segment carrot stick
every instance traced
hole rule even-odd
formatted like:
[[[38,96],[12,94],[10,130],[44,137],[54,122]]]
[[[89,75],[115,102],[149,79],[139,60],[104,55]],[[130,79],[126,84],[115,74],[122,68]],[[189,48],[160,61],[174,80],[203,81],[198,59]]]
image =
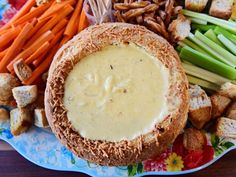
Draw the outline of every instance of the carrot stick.
[[[36,41],[31,40],[33,35],[35,35],[36,32],[44,25],[46,25],[44,24],[48,21],[46,20],[42,21],[41,21],[37,23],[34,27],[29,33],[27,37],[28,41],[29,40],[25,46],[23,47],[24,49],[30,47],[28,46],[32,45],[33,41],[34,42]]]
[[[14,22],[11,23],[13,24],[11,25],[16,26],[25,22],[29,21],[29,20],[39,16],[49,8],[51,4],[50,3],[46,3],[46,4],[40,6],[34,9],[30,12],[26,14]]]
[[[39,21],[44,20],[46,18],[50,17],[54,15],[65,7],[67,4],[72,6],[77,2],[74,0],[66,0],[68,1],[64,1],[60,3],[53,3],[49,9],[40,17],[39,16]]]
[[[83,30],[84,29],[89,26],[89,23],[84,10],[82,10],[79,22],[78,31],[79,32]]]
[[[5,25],[0,29],[0,31],[8,28],[11,26],[12,22],[16,21],[18,19],[23,16],[30,11],[30,10],[34,5],[35,7],[36,1],[34,0],[28,0],[24,5],[11,20]]]
[[[16,38],[16,37],[20,32],[20,27],[16,27],[18,28],[14,28],[7,31],[9,32],[7,32],[3,35],[0,36],[0,48],[4,47],[8,44],[14,39]]]
[[[59,22],[52,30],[53,33],[56,34],[63,28],[65,27],[68,22],[68,20],[64,18],[64,19]]]
[[[64,32],[64,29],[63,29],[57,33],[50,43],[50,46],[48,48],[50,52],[50,49],[54,47],[58,42],[61,38]],[[37,58],[37,59],[33,61],[33,65],[37,67],[41,63],[44,58],[45,57],[41,57]]]
[[[41,56],[39,55],[41,55],[48,51],[48,46],[49,48],[50,44],[48,41],[46,42],[35,51],[30,57],[25,60],[25,63],[28,64],[32,63],[33,61],[39,57]]]
[[[51,31],[48,31],[45,33],[39,38],[30,46],[24,50],[13,59],[7,67],[8,70],[11,71],[13,70],[13,63],[20,59],[21,57],[24,60],[29,57],[33,52],[34,54],[35,49],[39,48],[42,45],[47,41],[51,41],[49,40],[53,39],[54,35]]]
[[[21,31],[19,35],[16,38],[10,47],[6,54],[3,58],[0,63],[0,72],[7,72],[6,65],[7,67],[7,65],[12,59],[13,58],[21,51],[22,47],[24,44],[26,40],[26,37],[28,33],[33,27],[34,26],[30,23],[27,23]]]
[[[64,33],[64,35],[66,35],[70,37],[74,36],[77,32],[77,29],[76,28],[78,24],[78,20],[82,9],[83,1],[84,0],[78,0],[78,1],[72,16],[70,19],[68,24]]]
[[[4,29],[0,31],[0,35],[2,35],[6,33],[7,31],[8,33],[10,29]]]
[[[62,40],[61,41],[59,46],[61,47],[63,45],[71,39],[69,36],[64,36]]]
[[[58,43],[56,46],[54,46],[52,50],[44,61],[33,71],[31,76],[28,80],[24,81],[23,82],[24,85],[29,85],[33,83],[33,82],[37,80],[37,78],[41,76],[49,67],[53,59],[53,58],[59,47]]]
[[[5,55],[9,49],[10,48],[5,49],[4,51],[0,52],[0,62],[2,59]]]
[[[74,8],[72,6],[69,5],[65,6],[65,7],[62,12],[61,12],[57,15],[56,15],[50,20],[40,29],[39,30],[33,37],[31,40],[32,41],[36,40],[40,35],[49,30],[50,30],[60,21],[73,11]]]

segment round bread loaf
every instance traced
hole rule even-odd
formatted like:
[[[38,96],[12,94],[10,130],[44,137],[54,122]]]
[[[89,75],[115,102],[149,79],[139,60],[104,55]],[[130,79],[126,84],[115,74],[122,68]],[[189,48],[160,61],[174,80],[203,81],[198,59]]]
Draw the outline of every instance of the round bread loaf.
[[[45,106],[47,119],[54,133],[63,145],[64,145],[76,155],[88,161],[102,165],[114,166],[131,164],[136,162],[140,162],[151,157],[156,156],[163,152],[175,139],[184,127],[186,122],[189,103],[188,90],[188,82],[179,58],[173,47],[163,38],[141,26],[122,23],[107,23],[105,24],[91,26],[77,35],[60,49],[55,56],[49,71],[45,96]],[[90,139],[82,136],[81,134],[74,126],[68,118],[67,111],[63,100],[65,92],[65,83],[68,76],[73,69],[83,58],[101,50],[107,46],[121,44],[128,44],[130,43],[135,44],[157,59],[168,72],[168,89],[165,96],[167,103],[166,108],[168,113],[162,116],[161,122],[157,122],[149,132],[140,135],[131,139],[127,139],[116,141],[110,141],[99,139]]]

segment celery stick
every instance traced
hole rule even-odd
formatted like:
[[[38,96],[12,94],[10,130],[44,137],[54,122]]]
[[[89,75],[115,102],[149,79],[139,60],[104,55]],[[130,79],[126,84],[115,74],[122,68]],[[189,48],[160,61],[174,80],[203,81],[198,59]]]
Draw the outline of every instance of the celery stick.
[[[187,75],[188,80],[190,84],[195,84],[200,86],[206,89],[207,89],[211,90],[216,91],[220,89],[220,86],[217,85],[212,83],[198,78],[193,76]]]
[[[188,46],[198,51],[208,55],[208,53],[206,52],[197,45],[186,38],[182,41],[182,42]]]
[[[192,65],[188,63],[185,61],[181,63],[183,64],[182,65],[186,73],[190,75],[194,76],[207,81],[215,84],[220,86],[221,85],[225,83],[226,82],[231,82],[231,80],[227,79],[226,78],[214,73],[199,67],[195,65]]]
[[[190,19],[192,23],[203,25],[207,25],[207,21],[197,18],[189,17],[189,19]]]
[[[231,40],[235,45],[236,43],[236,35],[235,35],[224,29],[218,26],[214,29],[214,31],[218,36],[218,34],[222,34],[227,38]]]
[[[225,46],[227,48],[234,54],[236,55],[236,45],[233,43],[223,35],[221,34],[220,34],[217,36],[218,38]]]
[[[210,47],[214,52],[211,53],[214,55],[215,59],[216,58],[222,62],[223,62],[235,68],[236,64],[236,56],[235,56],[228,51],[212,41],[205,36],[201,33],[198,30],[195,34],[196,39],[197,38]]]
[[[236,34],[236,23],[228,21],[214,17],[210,16],[206,14],[194,12],[187,10],[184,9],[180,12],[186,16],[196,18],[200,18],[198,19],[204,20],[216,25],[222,26],[222,27],[231,31],[235,34]]]
[[[183,47],[180,53],[180,58],[184,60],[188,61],[203,68],[227,78],[232,80],[236,79],[236,70],[233,68],[221,62],[216,60],[210,56],[206,55],[195,50],[187,46]]]
[[[180,52],[182,48],[181,46],[177,46],[176,49],[176,51]]]
[[[214,42],[218,44],[219,45],[224,48],[224,46],[217,37],[213,30],[211,29],[207,31],[204,35]]]
[[[205,31],[203,32],[210,30],[208,29],[213,29],[217,26],[213,25],[205,25],[197,24],[193,23],[192,25],[191,23],[191,26],[193,30],[198,29],[200,29],[201,31]]]

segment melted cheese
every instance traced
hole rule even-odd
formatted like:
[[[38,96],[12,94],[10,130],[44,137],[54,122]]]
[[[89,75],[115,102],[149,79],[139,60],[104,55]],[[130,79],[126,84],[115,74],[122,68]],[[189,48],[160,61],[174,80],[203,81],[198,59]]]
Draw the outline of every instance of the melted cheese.
[[[74,67],[67,77],[65,85],[64,104],[67,110],[67,115],[73,126],[83,137],[95,140],[104,140],[111,141],[130,140],[142,134],[147,133],[154,128],[155,123],[162,121],[166,112],[166,99],[165,95],[168,89],[168,73],[165,67],[161,65],[159,60],[150,55],[143,49],[133,44],[128,45],[108,46],[99,51],[84,58],[77,64]]]

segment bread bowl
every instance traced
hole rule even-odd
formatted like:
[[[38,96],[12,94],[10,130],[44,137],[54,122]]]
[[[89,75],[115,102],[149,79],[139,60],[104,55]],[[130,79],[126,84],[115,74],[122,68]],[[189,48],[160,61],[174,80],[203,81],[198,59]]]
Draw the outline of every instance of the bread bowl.
[[[130,164],[141,161],[160,154],[164,150],[171,144],[184,127],[186,122],[189,103],[188,88],[188,83],[179,58],[172,46],[163,38],[140,26],[122,23],[107,23],[105,24],[91,26],[77,35],[60,49],[55,56],[49,72],[45,94],[45,110],[48,121],[52,130],[60,141],[64,145],[76,155],[88,161],[102,165],[116,166]],[[115,72],[114,77],[119,78],[124,78],[127,72],[127,78],[131,78],[133,89],[128,87],[127,95],[131,94],[128,99],[117,93],[113,103],[126,114],[136,116],[120,116],[127,119],[117,119],[117,110],[108,112],[106,109],[96,115],[91,117],[92,109],[99,110],[93,103],[94,99],[89,99],[90,109],[82,109],[83,104],[79,102],[87,99],[82,96],[81,88],[85,85],[78,85],[79,82],[74,82],[72,78],[77,79],[90,70],[100,72],[102,83],[112,83],[106,77],[117,68],[120,72]],[[140,58],[132,64],[129,64],[138,56],[147,56],[142,59],[145,64],[137,65]],[[102,84],[92,88],[96,89],[102,87],[109,90],[109,84]],[[125,54],[129,51],[134,52],[122,60],[120,56]],[[116,63],[115,68],[105,61],[111,61]],[[108,66],[97,71],[95,66]],[[106,115],[111,112],[109,119],[105,116],[100,116],[104,113]],[[144,117],[138,115],[159,115],[158,116]],[[121,109],[119,100],[124,100],[122,109]],[[110,52],[109,57],[98,57],[101,55],[105,55]],[[151,97],[155,97],[152,105],[149,101]],[[78,90],[74,91],[69,85],[75,86]],[[73,103],[68,103],[72,96]],[[149,70],[156,74],[151,76]],[[125,107],[135,111],[127,111]],[[134,124],[127,126],[129,121]],[[119,56],[121,60],[117,60],[116,56]],[[142,77],[144,83],[140,85]],[[155,83],[152,79],[158,78]],[[132,104],[129,101],[135,98]],[[145,110],[149,105],[151,109]],[[88,120],[94,120],[89,124]],[[136,96],[132,93],[137,91]],[[97,130],[92,133],[91,129]],[[123,92],[119,92],[119,94],[126,94]],[[112,127],[111,131],[106,130]],[[157,83],[162,84],[157,87]],[[104,124],[99,124],[101,120]],[[111,122],[107,126],[106,122]],[[75,102],[77,106],[75,111]],[[88,126],[79,126],[82,124]],[[147,88],[146,92],[143,88]]]

